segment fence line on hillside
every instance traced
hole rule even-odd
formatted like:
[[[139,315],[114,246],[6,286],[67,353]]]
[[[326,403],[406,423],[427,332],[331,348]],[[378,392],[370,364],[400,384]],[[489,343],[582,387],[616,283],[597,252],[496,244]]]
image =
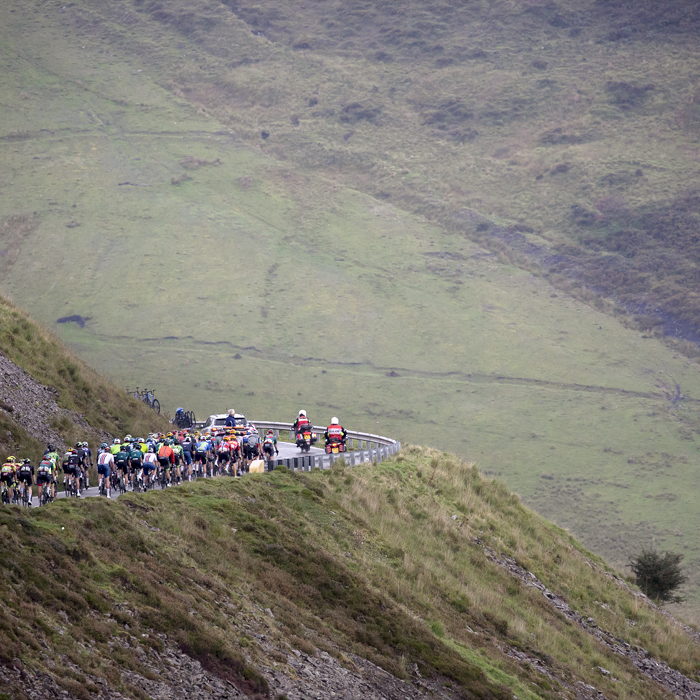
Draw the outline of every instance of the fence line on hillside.
[[[328,469],[341,458],[348,466],[370,462],[380,462],[401,450],[401,443],[391,438],[378,435],[353,431],[347,431],[347,438],[348,452],[336,454],[305,454],[290,458],[270,460],[268,468],[273,469],[277,466],[284,466],[290,469],[309,471],[314,468]],[[293,423],[261,421],[251,421],[261,431],[272,429],[275,436],[279,438],[281,431],[289,431],[291,442],[295,442],[293,431]],[[313,431],[322,436],[325,432],[325,426],[312,426]]]

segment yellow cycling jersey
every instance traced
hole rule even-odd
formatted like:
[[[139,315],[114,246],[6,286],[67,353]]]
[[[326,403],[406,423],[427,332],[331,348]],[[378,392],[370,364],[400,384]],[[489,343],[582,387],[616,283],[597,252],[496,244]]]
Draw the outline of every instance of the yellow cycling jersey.
[[[115,444],[117,445],[112,445],[109,449],[112,454],[115,455],[120,451],[122,447],[120,444]]]

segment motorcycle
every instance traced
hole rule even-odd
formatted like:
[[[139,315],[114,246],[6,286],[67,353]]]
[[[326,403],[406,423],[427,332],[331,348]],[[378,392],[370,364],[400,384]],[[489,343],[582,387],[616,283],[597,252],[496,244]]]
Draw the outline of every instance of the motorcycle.
[[[332,438],[325,444],[325,450],[326,454],[338,454],[347,451],[347,446],[345,442],[341,440]]]
[[[302,452],[309,452],[312,445],[317,442],[317,434],[310,429],[305,428],[300,432],[296,434],[296,446],[301,449]]]

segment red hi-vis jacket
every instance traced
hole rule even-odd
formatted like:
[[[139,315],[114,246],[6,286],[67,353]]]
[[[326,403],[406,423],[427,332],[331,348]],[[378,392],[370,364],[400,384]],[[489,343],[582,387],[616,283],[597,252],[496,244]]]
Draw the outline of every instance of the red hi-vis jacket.
[[[327,427],[326,432],[326,440],[336,440],[341,441],[344,439],[346,432],[341,425],[337,424],[332,424]]]
[[[174,451],[172,449],[169,445],[162,445],[159,450],[158,455],[159,458],[167,458],[171,464],[174,464],[175,459],[174,455]]]
[[[307,418],[303,417],[299,417],[295,423],[295,430],[298,434],[305,430],[309,430],[311,426],[310,422]]]

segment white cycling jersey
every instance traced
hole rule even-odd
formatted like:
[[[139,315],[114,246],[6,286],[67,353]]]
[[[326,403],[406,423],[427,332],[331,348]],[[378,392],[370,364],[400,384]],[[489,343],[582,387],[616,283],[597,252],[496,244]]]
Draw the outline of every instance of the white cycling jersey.
[[[103,466],[114,465],[114,456],[110,451],[105,451],[99,455],[98,460],[98,465]]]

